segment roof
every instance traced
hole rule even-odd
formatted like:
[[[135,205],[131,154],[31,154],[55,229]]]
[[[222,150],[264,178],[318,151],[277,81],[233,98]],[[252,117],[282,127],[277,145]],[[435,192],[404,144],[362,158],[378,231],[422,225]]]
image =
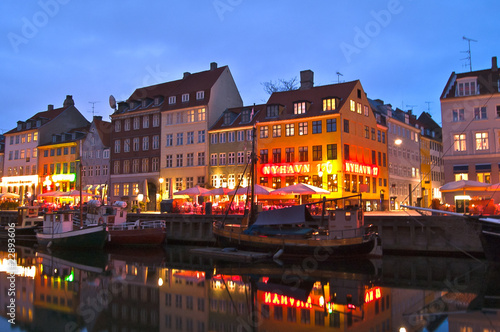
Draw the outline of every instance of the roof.
[[[128,103],[135,101],[140,101],[150,99],[150,103],[144,107],[138,106],[132,109],[119,109],[113,114],[118,114],[148,109],[158,108],[162,111],[187,107],[195,107],[207,104],[210,98],[210,90],[225,70],[229,70],[227,65],[222,67],[214,68],[204,71],[196,73],[185,73],[182,79],[172,81],[136,89],[127,100]],[[196,99],[196,92],[204,91],[204,98],[200,100]],[[169,104],[167,98],[174,95],[176,98],[176,104]],[[182,95],[188,93],[190,97],[188,102],[182,102]],[[160,103],[155,105],[153,101],[157,97],[161,97]]]
[[[72,105],[68,107],[63,107],[55,109],[39,112],[27,120],[26,121],[26,122],[31,121],[36,121],[40,119],[45,119],[45,122],[42,123],[42,125],[50,121],[55,118],[63,112],[70,107],[75,107]],[[24,127],[20,130],[18,130],[17,127],[12,129],[5,133],[6,134],[18,133],[21,132],[35,129],[38,127],[33,126],[30,128],[26,128],[26,126],[22,126]]]
[[[258,105],[246,106],[226,109],[215,123],[209,130],[221,130],[227,128],[236,129],[240,127],[246,127],[253,126],[256,122],[264,120],[266,113],[267,104],[260,104]],[[243,111],[253,112],[253,115],[250,121],[243,121]],[[230,113],[231,123],[225,123],[225,115]]]
[[[314,220],[305,205],[299,205],[286,208],[273,210],[263,211],[258,214],[257,219],[253,225],[257,226],[260,225],[273,225],[296,224],[300,224],[305,222]]]
[[[112,126],[111,122],[103,121],[102,119],[94,117],[93,121],[98,134],[104,146],[109,147],[111,144],[111,140]]]
[[[310,88],[279,92],[274,92],[270,97],[266,105],[283,105],[285,109],[282,114],[280,114],[279,119],[297,118],[328,114],[328,112],[323,111],[323,99],[328,98],[338,98],[339,102],[335,109],[332,113],[338,113],[348,99],[348,97],[359,82],[358,80],[348,82],[314,87]],[[309,107],[306,113],[298,115],[293,115],[293,104],[299,101],[306,101],[310,102]]]

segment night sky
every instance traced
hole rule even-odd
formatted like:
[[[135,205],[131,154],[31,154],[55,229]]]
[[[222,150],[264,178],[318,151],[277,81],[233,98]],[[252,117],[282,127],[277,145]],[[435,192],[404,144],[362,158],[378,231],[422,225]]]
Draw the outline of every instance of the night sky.
[[[0,18],[1,43],[0,48],[0,69],[3,105],[0,133],[14,128],[18,120],[25,120],[38,112],[46,110],[48,103],[60,108],[66,95],[72,95],[76,106],[89,121],[93,113],[107,119],[112,112],[108,102],[111,93],[118,101],[127,99],[136,88],[183,78],[182,73],[208,70],[210,62],[229,66],[245,105],[267,102],[268,96],[262,87],[263,82],[298,78],[301,70],[309,69],[314,71],[315,86],[359,79],[370,99],[381,99],[395,107],[412,110],[418,115],[423,111],[429,111],[437,122],[441,123],[439,97],[451,73],[470,71],[467,57],[468,43],[463,37],[471,38],[472,70],[490,68],[492,56],[500,56],[498,13],[500,8],[498,1],[313,1],[208,0],[204,1],[104,1],[50,0],[30,1],[6,0],[1,3]]]

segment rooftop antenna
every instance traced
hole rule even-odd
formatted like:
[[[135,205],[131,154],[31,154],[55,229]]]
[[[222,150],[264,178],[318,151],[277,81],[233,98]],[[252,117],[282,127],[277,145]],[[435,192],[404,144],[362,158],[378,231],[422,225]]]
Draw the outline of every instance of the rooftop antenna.
[[[413,112],[413,108],[419,106],[417,105],[406,105],[407,109],[408,107],[411,112],[412,114]]]
[[[427,105],[427,110],[430,111],[430,104],[433,102],[429,101],[425,101],[425,102]]]
[[[469,64],[469,68],[471,72],[472,70],[471,52],[470,43],[471,41],[476,42],[477,42],[477,40],[471,39],[464,36],[463,35],[463,40],[467,40],[468,44],[468,51],[463,51],[463,53],[467,53],[467,57],[464,59],[461,60],[468,60]]]
[[[95,114],[95,104],[99,102],[100,101],[90,101],[92,102],[88,102],[92,104],[92,115],[94,118]]]
[[[338,83],[340,83],[340,76],[343,76],[343,74],[341,74],[341,73],[337,71],[336,73],[338,76]]]

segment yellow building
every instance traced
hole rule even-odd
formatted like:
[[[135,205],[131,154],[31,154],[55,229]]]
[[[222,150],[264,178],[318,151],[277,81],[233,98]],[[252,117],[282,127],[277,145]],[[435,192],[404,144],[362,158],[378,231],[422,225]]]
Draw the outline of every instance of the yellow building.
[[[388,182],[387,145],[386,140],[387,128],[378,121],[371,109],[368,100],[359,80],[344,83],[313,87],[313,73],[309,70],[301,72],[301,87],[297,90],[273,93],[267,103],[266,113],[257,124],[257,155],[259,159],[257,166],[257,182],[275,189],[297,183],[306,183],[329,190],[331,194],[326,198],[338,198],[362,192],[363,203],[367,210],[378,210],[387,207]],[[313,195],[311,200],[316,200],[321,197]]]

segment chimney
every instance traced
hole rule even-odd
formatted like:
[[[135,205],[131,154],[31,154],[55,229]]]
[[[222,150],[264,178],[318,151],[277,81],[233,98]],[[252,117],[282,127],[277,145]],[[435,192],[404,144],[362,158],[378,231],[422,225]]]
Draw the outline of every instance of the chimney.
[[[314,83],[313,80],[314,73],[310,70],[305,70],[300,72],[301,85],[300,88],[301,90],[308,89],[312,88]]]
[[[102,121],[102,116],[93,116],[93,121]]]
[[[493,72],[497,72],[498,70],[497,61],[497,57],[495,56],[493,57],[492,58],[492,70]]]
[[[54,109],[54,105],[50,104],[48,106],[48,111],[52,111]]]
[[[216,69],[217,69],[218,66],[216,62],[211,62],[210,65],[210,70],[212,71]]]
[[[185,79],[192,73],[188,72],[184,72],[183,77],[183,79]]]
[[[63,108],[64,107],[74,106],[74,102],[72,98],[72,95],[67,95],[65,100],[63,104]]]

